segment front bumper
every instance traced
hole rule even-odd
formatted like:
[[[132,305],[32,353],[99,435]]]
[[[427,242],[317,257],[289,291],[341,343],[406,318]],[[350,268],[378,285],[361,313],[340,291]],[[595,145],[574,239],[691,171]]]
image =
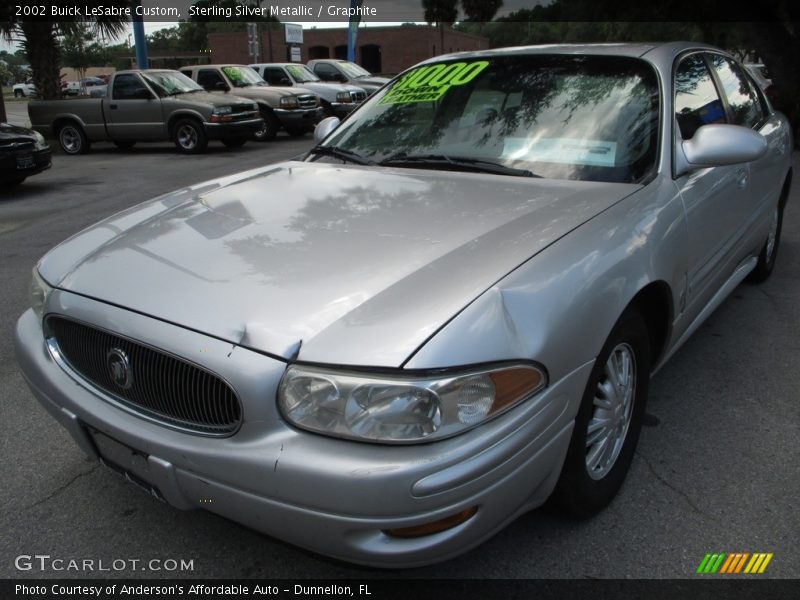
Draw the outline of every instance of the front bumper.
[[[0,153],[0,182],[9,180],[13,180],[19,177],[27,177],[41,172],[51,167],[51,150],[48,148],[39,150],[28,150],[6,151]]]
[[[261,117],[242,121],[234,121],[223,123],[204,123],[205,132],[209,140],[221,140],[235,138],[240,138],[252,136],[263,128],[264,122]]]
[[[330,105],[334,116],[341,118],[345,117],[349,114],[360,105],[356,103],[344,103],[332,102]]]
[[[304,128],[311,129],[324,117],[322,106],[316,108],[291,110],[277,109],[272,110],[285,129],[300,129]]]
[[[478,545],[520,514],[541,504],[552,491],[567,449],[575,413],[591,364],[585,365],[519,407],[465,434],[435,443],[406,446],[386,446],[339,440],[296,430],[282,420],[275,405],[275,391],[286,364],[247,349],[69,293],[55,291],[48,301],[48,311],[72,316],[196,362],[229,381],[243,401],[243,422],[239,430],[228,438],[212,438],[171,430],[118,408],[88,383],[73,378],[60,366],[45,344],[40,323],[30,309],[17,321],[15,344],[21,371],[37,399],[67,430],[88,455],[98,459],[98,451],[87,431],[87,426],[146,455],[150,482],[165,500],[181,509],[203,508],[306,549],[356,563],[393,568],[417,566],[448,559]],[[424,537],[403,539],[387,536],[383,531],[436,521],[476,506],[479,510],[472,518],[454,528]]]

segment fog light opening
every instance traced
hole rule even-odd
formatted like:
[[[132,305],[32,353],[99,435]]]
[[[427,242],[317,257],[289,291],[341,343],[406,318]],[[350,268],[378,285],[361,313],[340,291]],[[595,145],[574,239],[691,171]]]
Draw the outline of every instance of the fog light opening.
[[[442,532],[457,526],[465,522],[474,516],[478,510],[478,506],[474,506],[465,510],[440,520],[429,523],[408,527],[383,530],[384,534],[391,537],[402,538],[414,538],[427,536]]]

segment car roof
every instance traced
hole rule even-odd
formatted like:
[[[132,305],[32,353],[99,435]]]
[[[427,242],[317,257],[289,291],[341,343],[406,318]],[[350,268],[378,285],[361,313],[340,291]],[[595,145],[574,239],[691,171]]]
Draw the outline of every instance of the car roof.
[[[650,43],[607,43],[585,44],[555,44],[509,47],[486,50],[461,52],[438,56],[424,62],[437,61],[452,57],[464,58],[538,54],[592,55],[599,55],[641,57],[656,50],[661,54],[677,55],[685,51],[695,49],[720,50],[707,44],[679,41],[680,42]]]

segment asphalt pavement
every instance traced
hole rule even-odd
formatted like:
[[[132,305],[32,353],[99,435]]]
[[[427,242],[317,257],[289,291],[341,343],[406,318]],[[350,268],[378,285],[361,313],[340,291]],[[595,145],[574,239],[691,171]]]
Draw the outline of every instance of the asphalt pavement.
[[[0,447],[0,577],[85,577],[100,576],[238,578],[352,578],[409,577],[458,578],[690,578],[707,552],[768,552],[774,555],[763,577],[800,577],[800,479],[798,443],[800,428],[800,186],[796,183],[786,211],[778,262],[772,278],[763,285],[741,285],[652,381],[646,423],[632,469],[622,490],[611,506],[593,520],[575,522],[540,509],[520,518],[495,537],[464,556],[436,566],[399,572],[362,569],[313,555],[203,511],[182,512],[150,498],[85,457],[60,426],[36,402],[23,381],[13,356],[12,333],[16,318],[27,308],[31,268],[42,254],[77,231],[113,213],[179,187],[297,155],[312,145],[309,136],[300,140],[281,136],[274,142],[229,150],[216,143],[203,156],[181,156],[169,144],[143,145],[125,153],[108,144],[96,144],[91,155],[70,157],[56,152],[52,170],[31,178],[12,193],[0,191],[0,421],[3,425]],[[192,561],[192,571],[134,570],[103,572],[18,570],[16,557],[37,554],[76,560],[165,559]]]

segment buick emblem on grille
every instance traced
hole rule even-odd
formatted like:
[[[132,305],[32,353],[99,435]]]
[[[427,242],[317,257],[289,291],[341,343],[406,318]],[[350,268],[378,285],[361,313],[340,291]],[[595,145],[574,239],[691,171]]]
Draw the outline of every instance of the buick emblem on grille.
[[[114,384],[122,389],[126,390],[130,388],[133,382],[133,375],[129,360],[126,354],[122,349],[117,348],[113,348],[108,351],[106,359],[106,365],[109,373]]]

